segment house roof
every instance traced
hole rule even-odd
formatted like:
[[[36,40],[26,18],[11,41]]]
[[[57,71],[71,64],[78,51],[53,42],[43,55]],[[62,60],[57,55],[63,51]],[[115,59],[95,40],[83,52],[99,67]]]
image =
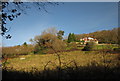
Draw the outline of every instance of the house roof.
[[[86,37],[81,39],[79,40],[97,40],[97,39],[90,37]]]

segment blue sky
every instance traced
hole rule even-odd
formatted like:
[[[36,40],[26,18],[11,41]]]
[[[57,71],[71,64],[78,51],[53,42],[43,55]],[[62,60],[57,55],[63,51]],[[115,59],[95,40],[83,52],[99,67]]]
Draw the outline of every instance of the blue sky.
[[[65,32],[65,36],[66,36],[70,33],[80,34],[94,32],[100,30],[106,30],[111,29],[115,27],[118,27],[118,3],[116,2],[64,2],[64,4],[61,4],[57,6],[48,6],[47,9],[49,13],[42,11],[41,12],[33,8],[30,10],[26,10],[27,14],[23,14],[19,17],[11,22],[8,22],[7,27],[11,27],[11,29],[9,33],[13,36],[12,37],[11,39],[4,39],[3,37],[3,46],[9,46],[20,45],[24,43],[25,42],[30,43],[29,40],[30,38],[34,38],[34,36],[39,35],[40,35],[43,30],[52,27],[56,27],[57,30],[64,30]]]

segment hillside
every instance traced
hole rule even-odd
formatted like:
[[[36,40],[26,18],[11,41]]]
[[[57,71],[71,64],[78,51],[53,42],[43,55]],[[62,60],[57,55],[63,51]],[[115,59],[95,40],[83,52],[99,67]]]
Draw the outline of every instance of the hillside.
[[[116,28],[115,28],[111,30],[106,30],[98,31],[86,34],[76,34],[75,37],[76,35],[76,40],[78,40],[85,37],[91,37],[96,38],[99,42],[100,43],[107,43],[118,44],[119,42],[118,41],[120,33],[120,27]]]

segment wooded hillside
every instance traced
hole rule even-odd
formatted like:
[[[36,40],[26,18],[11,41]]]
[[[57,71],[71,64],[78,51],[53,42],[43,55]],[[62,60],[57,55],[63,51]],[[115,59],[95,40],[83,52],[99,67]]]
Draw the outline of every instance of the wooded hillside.
[[[96,38],[99,42],[100,43],[105,43],[118,44],[119,42],[118,43],[120,32],[120,27],[116,28],[115,28],[111,30],[106,30],[98,31],[86,34],[76,34],[75,37],[76,35],[76,40],[78,40],[85,37],[91,37]]]

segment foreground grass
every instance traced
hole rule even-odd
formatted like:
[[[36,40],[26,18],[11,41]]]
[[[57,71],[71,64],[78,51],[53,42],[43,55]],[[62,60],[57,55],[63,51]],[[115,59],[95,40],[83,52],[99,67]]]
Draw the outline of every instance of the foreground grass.
[[[101,65],[109,65],[110,67],[114,67],[117,63],[118,61],[116,59],[117,55],[115,54],[106,54],[106,55],[104,54],[92,51],[90,52],[78,51],[74,51],[72,52],[63,52],[59,53],[62,55],[60,55],[62,63],[62,68],[65,68],[65,66],[74,66],[74,61],[77,65],[78,66],[87,66],[91,63],[95,63]],[[7,60],[7,62],[6,67],[16,69],[14,70],[20,71],[24,71],[29,72],[32,68],[36,68],[41,71],[45,69],[45,68],[54,69],[59,65],[58,63],[58,59],[56,54],[49,54],[43,55],[37,54],[35,55],[24,55],[17,58]],[[21,58],[25,58],[26,59],[21,59]]]
[[[33,80],[46,81],[51,81],[49,80],[56,81],[72,81],[70,80],[78,81],[85,80],[83,79],[98,81],[99,79],[103,79],[106,81],[111,80],[115,80],[119,81],[120,79],[119,77],[120,73],[120,61],[116,59],[117,55],[115,54],[104,54],[92,51],[90,52],[78,51],[75,51],[71,52],[67,52],[61,53],[61,55],[62,67],[59,67],[57,56],[54,54],[39,55],[41,54],[34,55],[30,55],[22,56],[21,57],[7,60],[6,68],[3,69],[3,80],[7,80],[8,81],[8,79],[12,81],[24,80],[29,81]],[[20,58],[26,58],[21,60]]]
[[[116,44],[100,44],[96,45],[94,49],[99,50],[107,49],[105,50],[109,49],[107,50],[113,50],[114,48],[118,48],[120,47]]]
[[[7,80],[8,81],[8,79],[13,81],[24,80],[29,81],[33,80],[46,81],[51,81],[49,80],[56,81],[74,81],[72,80],[76,81],[87,80],[92,80],[97,81],[101,79],[106,81],[111,80],[118,81],[120,80],[119,76],[120,74],[120,70],[119,66],[112,68],[100,66],[92,65],[88,66],[74,67],[69,67],[62,69],[58,70],[60,69],[57,68],[53,70],[47,69],[48,70],[39,71],[39,70],[35,68],[33,69],[29,72],[22,71],[10,70],[3,70],[3,80]]]

